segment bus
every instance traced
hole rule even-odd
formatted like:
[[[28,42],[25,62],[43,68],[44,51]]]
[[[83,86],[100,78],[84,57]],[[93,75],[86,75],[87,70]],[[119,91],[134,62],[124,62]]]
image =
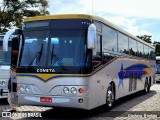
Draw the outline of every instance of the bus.
[[[0,99],[3,98],[7,98],[8,90],[8,82],[10,75],[10,61],[11,51],[10,53],[11,49],[11,42],[9,39],[8,46],[8,51],[6,52],[3,51],[3,39],[5,35],[6,34],[0,34]]]
[[[20,106],[25,105],[42,106],[63,107],[83,109],[89,110],[104,105],[107,109],[111,109],[117,99],[134,93],[143,90],[144,93],[148,93],[155,80],[156,65],[155,58],[155,49],[152,45],[141,40],[124,30],[116,26],[104,19],[98,16],[83,14],[63,14],[59,15],[55,15],[31,17],[24,19],[23,28],[20,35],[14,41],[20,41],[18,47],[14,49],[15,56],[18,56],[17,60],[12,63],[16,66],[15,73],[12,77],[12,102]]]
[[[0,99],[3,98],[7,98],[8,96],[8,81],[10,78],[10,70],[11,60],[12,62],[11,58],[12,40],[12,35],[15,34],[13,33],[19,29],[9,29],[11,30],[7,30],[9,31],[5,33],[1,33],[0,36]],[[6,47],[4,51],[5,44],[7,48]],[[6,41],[7,43],[4,42]],[[17,33],[16,34],[17,36]]]
[[[160,80],[160,56],[156,56],[156,68],[157,66],[156,71],[156,82],[159,82]]]

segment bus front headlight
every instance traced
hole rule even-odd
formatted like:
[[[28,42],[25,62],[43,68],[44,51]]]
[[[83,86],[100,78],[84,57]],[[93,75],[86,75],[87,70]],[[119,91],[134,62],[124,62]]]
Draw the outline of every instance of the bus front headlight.
[[[2,81],[1,85],[2,84],[3,87],[5,85],[5,81]]]
[[[76,94],[77,93],[77,89],[74,87],[72,87],[70,91],[71,91],[72,94]]]
[[[25,88],[24,87],[22,84],[19,88],[21,92],[22,91],[23,92]]]
[[[26,92],[29,92],[30,88],[30,86],[28,84],[25,88]]]
[[[0,81],[0,85],[3,86],[5,85],[5,81]]]
[[[68,87],[64,87],[63,91],[65,94],[69,93],[69,88]]]

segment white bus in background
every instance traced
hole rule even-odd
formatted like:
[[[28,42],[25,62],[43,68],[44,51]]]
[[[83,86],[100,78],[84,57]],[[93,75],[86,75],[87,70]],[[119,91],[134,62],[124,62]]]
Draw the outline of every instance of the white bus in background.
[[[8,44],[8,51],[6,52],[3,51],[3,42],[4,34],[0,34],[0,99],[3,98],[7,98],[8,88],[8,82],[10,75],[10,68],[11,52],[11,42],[9,39]]]
[[[0,34],[0,99],[3,98],[7,98],[8,94],[8,81],[10,77],[10,73],[12,72],[10,72],[11,58],[11,54],[12,42],[12,38],[11,40],[13,33],[14,35],[15,29],[12,29],[8,31],[8,32]],[[5,48],[6,51],[4,51],[4,46]],[[7,43],[7,47],[3,45],[6,45]]]
[[[160,56],[156,56],[156,82],[160,82]]]

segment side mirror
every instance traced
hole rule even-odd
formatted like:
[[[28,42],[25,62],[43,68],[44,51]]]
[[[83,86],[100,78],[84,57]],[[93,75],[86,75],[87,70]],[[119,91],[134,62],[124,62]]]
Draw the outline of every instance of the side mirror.
[[[95,47],[95,42],[97,38],[96,33],[96,26],[94,24],[90,24],[88,28],[87,41],[87,48],[90,49],[94,49]]]
[[[15,29],[12,29],[8,31],[5,35],[3,39],[3,51],[7,52],[8,50],[8,42],[11,36],[15,31]]]
[[[5,35],[3,39],[3,51],[7,52],[8,50],[8,41],[13,39],[10,37],[13,35],[22,35],[22,30],[18,29],[12,29],[8,31]]]

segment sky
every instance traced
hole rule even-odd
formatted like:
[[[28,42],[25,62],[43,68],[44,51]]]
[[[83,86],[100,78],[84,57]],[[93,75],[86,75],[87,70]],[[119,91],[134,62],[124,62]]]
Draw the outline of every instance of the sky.
[[[49,9],[50,14],[66,14],[70,13],[87,14],[91,14],[99,16],[118,26],[132,34],[136,36],[139,35],[151,35],[152,37],[152,42],[155,41],[159,41],[160,43],[160,0],[48,0],[49,4]]]

